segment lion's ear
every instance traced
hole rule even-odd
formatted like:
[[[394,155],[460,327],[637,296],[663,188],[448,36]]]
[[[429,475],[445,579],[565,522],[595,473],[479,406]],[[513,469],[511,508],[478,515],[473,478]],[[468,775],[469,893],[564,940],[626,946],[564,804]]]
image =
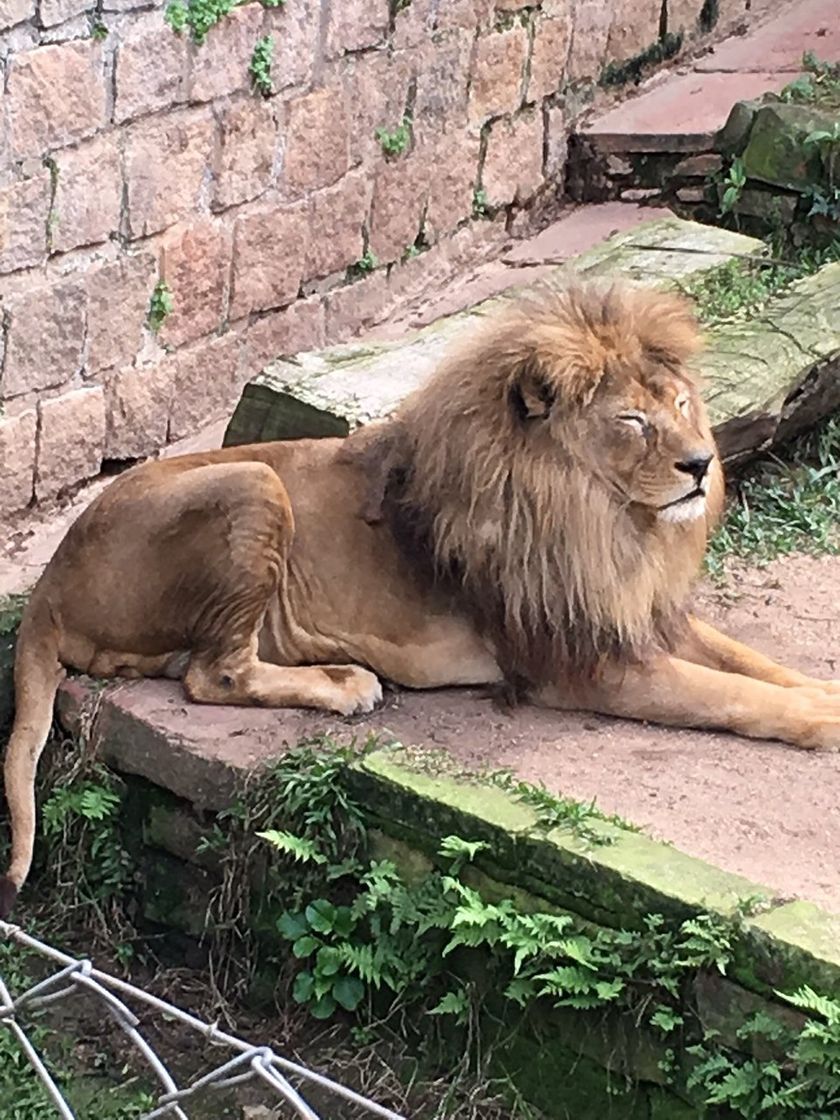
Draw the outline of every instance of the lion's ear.
[[[555,390],[540,363],[534,358],[522,363],[511,377],[508,389],[508,395],[511,406],[518,418],[523,421],[546,418],[549,414],[555,399]]]

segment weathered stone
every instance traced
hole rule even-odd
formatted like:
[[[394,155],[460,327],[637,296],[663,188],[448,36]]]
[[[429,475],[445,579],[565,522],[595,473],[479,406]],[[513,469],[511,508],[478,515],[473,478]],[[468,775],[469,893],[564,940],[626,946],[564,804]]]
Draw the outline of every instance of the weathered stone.
[[[490,206],[506,205],[512,202],[523,203],[542,185],[543,122],[541,113],[536,110],[526,110],[514,119],[503,118],[491,125],[481,180]]]
[[[607,43],[612,19],[612,7],[601,0],[577,0],[575,7],[572,40],[567,63],[567,75],[570,80],[594,79],[599,76],[606,60]]]
[[[429,189],[424,225],[426,240],[433,241],[453,229],[472,212],[474,188],[478,177],[479,137],[458,131],[450,134],[442,133],[436,137],[431,153],[432,165],[436,169],[429,182]]]
[[[278,142],[277,122],[273,104],[260,98],[226,106],[220,113],[220,134],[218,162],[214,185],[213,208],[219,210],[254,198],[263,193],[272,185]]]
[[[748,921],[747,930],[756,940],[755,948],[761,952],[760,973],[768,974],[772,987],[785,992],[792,992],[806,984],[820,993],[836,998],[840,997],[840,915],[829,914],[809,902],[800,900],[790,902]],[[739,976],[736,971],[736,978],[749,985],[751,978]]]
[[[332,5],[327,26],[326,43],[327,58],[331,58],[348,51],[357,51],[376,46],[384,41],[388,31],[389,17],[389,0],[343,0],[343,3]]]
[[[437,31],[445,31],[456,28],[473,30],[477,29],[482,30],[488,27],[493,19],[495,11],[494,0],[451,0],[446,4],[442,4],[437,7],[435,16]]]
[[[328,295],[326,301],[326,342],[330,344],[344,341],[362,328],[384,319],[392,307],[386,273],[383,269],[335,290]]]
[[[817,110],[810,106],[790,103],[777,102],[762,106],[755,116],[748,143],[742,155],[744,169],[748,178],[757,179],[772,185],[803,191],[809,184],[820,181],[822,174],[820,154],[816,146],[804,144],[805,139],[811,132],[819,130],[831,131],[836,118],[832,112]]]
[[[117,261],[105,264],[86,274],[88,308],[87,323],[86,370],[90,375],[115,366],[125,366],[133,361],[141,345],[152,293],[157,276],[157,260],[153,253],[142,253],[137,255],[124,256]]]
[[[0,515],[15,512],[27,506],[33,496],[35,461],[37,416],[33,409],[14,417],[0,417]]]
[[[158,231],[190,215],[198,203],[212,151],[214,126],[213,120],[200,110],[188,110],[136,123],[126,130],[126,169],[128,222],[131,237],[142,237]]]
[[[45,28],[60,24],[89,9],[91,0],[40,0],[39,7],[39,21]]]
[[[788,225],[793,222],[799,204],[799,195],[791,193],[783,193],[777,190],[748,188],[741,191],[733,208],[738,215],[744,215],[757,218],[766,223],[770,228],[777,229]],[[726,187],[721,184],[717,184],[719,202]]]
[[[238,219],[234,227],[233,268],[230,315],[234,320],[252,311],[274,308],[290,302],[297,296],[303,277],[308,246],[307,203],[278,207]]]
[[[371,200],[371,183],[368,171],[356,171],[348,174],[334,186],[314,193],[311,200],[310,237],[304,273],[304,279],[324,276],[344,269],[360,258],[364,249],[363,235]]]
[[[252,3],[235,8],[210,30],[204,43],[193,49],[191,63],[190,100],[195,101],[207,101],[250,87],[249,66],[255,42],[260,33],[262,22],[262,7]]]
[[[75,41],[57,45],[46,46],[14,55],[9,65],[6,98],[8,104],[10,149],[14,157],[41,155],[49,149],[67,144],[91,134],[105,123],[105,83],[101,45],[92,41]]]
[[[628,188],[621,190],[620,195],[622,201],[629,202],[643,202],[658,198],[661,194],[660,188]]]
[[[545,125],[546,129],[545,144],[545,174],[548,179],[557,182],[562,183],[564,179],[568,153],[568,142],[569,128],[564,107],[550,107],[545,113]]]
[[[469,79],[473,45],[473,36],[469,32],[456,30],[444,35],[438,36],[425,48],[423,62],[418,68],[414,109],[415,120],[432,117],[451,127],[465,116],[468,98]]]
[[[104,391],[101,385],[75,390],[39,403],[38,450],[35,479],[35,493],[38,500],[54,496],[68,487],[99,473],[105,447],[105,414]]]
[[[322,88],[290,102],[288,106],[288,119],[285,137],[284,183],[294,194],[330,185],[343,176],[349,167],[348,126],[341,88],[337,87]]]
[[[705,200],[705,190],[701,187],[683,187],[676,190],[676,197],[680,202],[689,203],[699,203]]]
[[[429,292],[444,291],[455,270],[448,251],[449,247],[446,241],[440,241],[416,255],[407,257],[401,261],[394,264],[388,273],[388,292],[395,306],[405,306]]]
[[[757,112],[760,107],[760,103],[756,101],[737,101],[732,107],[723,128],[718,132],[715,142],[715,150],[725,156],[733,156],[741,153],[745,147]]]
[[[161,339],[166,345],[179,346],[217,330],[223,318],[225,291],[230,259],[230,238],[227,229],[218,221],[203,219],[195,222],[183,230],[171,231],[162,242],[161,277],[169,284],[173,305],[160,330]]]
[[[561,88],[564,81],[571,38],[572,23],[568,12],[564,18],[538,19],[535,26],[530,68],[530,75],[526,95],[528,101],[538,101]]]
[[[174,390],[176,358],[170,356],[155,365],[121,369],[110,374],[104,381],[106,424],[103,457],[107,459],[131,459],[146,456],[159,449],[166,443],[170,409]]]
[[[169,416],[169,441],[194,433],[211,420],[220,418],[232,409],[240,389],[239,374],[239,355],[240,339],[236,334],[228,333],[222,337],[202,342],[177,354],[174,389]]]
[[[9,398],[29,391],[58,387],[66,383],[79,372],[81,366],[85,317],[85,289],[81,280],[65,280],[44,288],[36,288],[8,300],[7,307],[10,319],[7,337],[5,362],[2,378],[2,397]]]
[[[119,229],[122,193],[122,177],[116,132],[110,132],[56,155],[56,186],[50,228],[50,249],[63,252],[76,247],[102,242]]]
[[[473,64],[469,101],[469,120],[481,124],[490,117],[504,113],[514,112],[521,105],[523,80],[528,48],[528,37],[524,28],[518,25],[506,31],[490,33],[478,39]]]
[[[613,15],[606,43],[606,61],[622,61],[634,57],[658,41],[661,9],[660,0],[618,0],[612,5]]]
[[[4,30],[24,21],[33,18],[35,13],[35,0],[0,0],[0,30]]]
[[[0,188],[0,274],[40,264],[44,260],[46,252],[46,235],[51,196],[51,182],[49,170],[40,167],[33,177]]]
[[[371,250],[380,262],[390,262],[400,257],[405,250],[414,244],[420,231],[423,212],[425,208],[429,181],[429,169],[421,151],[416,151],[392,160],[385,160],[377,167],[371,210],[369,242]]]
[[[672,173],[673,177],[693,178],[698,177],[704,178],[721,169],[723,162],[721,156],[712,152],[708,152],[686,157],[676,164]]]
[[[267,363],[280,357],[320,348],[325,343],[325,314],[323,302],[318,296],[303,300],[299,299],[282,310],[268,313],[254,320],[245,331],[245,362],[247,375],[253,375],[261,370]]]
[[[115,89],[115,120],[119,122],[163,108],[168,108],[187,97],[188,41],[186,37],[172,34],[163,17],[164,8],[137,16],[119,42],[116,54]]]

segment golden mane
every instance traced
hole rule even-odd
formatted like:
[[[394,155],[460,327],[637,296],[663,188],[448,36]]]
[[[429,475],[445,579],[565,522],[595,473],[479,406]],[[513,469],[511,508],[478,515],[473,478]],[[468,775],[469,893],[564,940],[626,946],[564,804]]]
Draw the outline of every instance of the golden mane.
[[[483,630],[492,636],[508,679],[535,684],[549,672],[591,672],[602,657],[638,658],[655,646],[670,648],[685,617],[686,597],[705,550],[708,520],[677,524],[641,514],[616,500],[614,492],[584,465],[575,448],[587,438],[586,409],[608,364],[620,369],[643,357],[661,363],[668,376],[686,385],[692,380],[685,365],[701,344],[688,304],[668,294],[618,286],[602,289],[588,285],[542,291],[513,301],[470,334],[423,387],[405,401],[394,418],[358,444],[368,472],[369,494],[364,515],[373,520],[380,506],[414,562],[425,553],[433,564],[436,578],[447,580]],[[563,409],[563,440],[537,449],[521,419],[531,409],[537,409],[547,380],[556,394],[551,405]],[[714,518],[722,496],[715,492],[709,505]]]

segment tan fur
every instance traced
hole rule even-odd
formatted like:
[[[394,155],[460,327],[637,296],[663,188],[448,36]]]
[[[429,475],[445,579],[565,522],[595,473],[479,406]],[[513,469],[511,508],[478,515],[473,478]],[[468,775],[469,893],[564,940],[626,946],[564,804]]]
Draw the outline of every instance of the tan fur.
[[[584,286],[515,301],[470,333],[427,384],[389,420],[351,437],[239,447],[144,464],[117,478],[73,525],[34,590],[19,635],[16,674],[17,711],[4,769],[14,842],[9,873],[0,880],[0,916],[6,916],[30,867],[35,826],[34,778],[64,666],[103,676],[181,675],[188,698],[198,702],[316,707],[346,714],[370,711],[382,697],[378,675],[412,688],[507,683],[530,700],[562,708],[578,707],[677,725],[726,728],[751,736],[777,738],[805,747],[840,748],[840,686],[790,671],[689,617],[685,605],[723,496],[722,476],[704,407],[688,368],[699,338],[687,306],[672,296],[633,289]]]

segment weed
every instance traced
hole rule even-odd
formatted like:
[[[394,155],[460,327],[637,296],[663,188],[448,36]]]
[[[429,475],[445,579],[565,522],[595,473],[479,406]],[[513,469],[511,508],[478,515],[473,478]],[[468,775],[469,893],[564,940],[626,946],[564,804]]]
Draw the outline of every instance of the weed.
[[[788,102],[812,104],[817,103],[828,108],[840,108],[840,62],[827,62],[819,60],[812,51],[806,51],[801,59],[803,72],[783,88],[779,96],[784,101]]]
[[[730,166],[724,179],[726,185],[721,198],[721,214],[726,214],[733,211],[741,196],[747,179],[742,157],[735,157]]]
[[[611,824],[626,831],[639,832],[639,828],[616,815],[603,814],[596,806],[594,801],[586,803],[553,794],[543,786],[535,786],[518,778],[509,772],[502,771],[490,775],[490,781],[513,796],[523,804],[534,810],[537,816],[537,827],[545,831],[558,829],[569,832],[577,838],[597,846],[607,846],[615,841],[603,830],[593,828],[590,822],[595,821]]]
[[[268,97],[274,92],[271,71],[274,48],[274,40],[272,36],[268,35],[260,38],[257,42],[254,49],[249,67],[252,83],[252,87],[264,97]]]
[[[97,41],[102,41],[107,38],[109,31],[107,25],[101,20],[103,19],[97,17],[93,19],[91,26],[91,37]]]
[[[804,138],[805,149],[816,149],[819,155],[823,177],[822,181],[811,185],[808,192],[811,199],[811,207],[807,217],[818,215],[825,216],[834,221],[840,220],[840,188],[836,176],[836,166],[840,151],[840,121],[835,121],[830,129],[814,130]]]
[[[598,83],[606,88],[622,86],[629,83],[638,84],[647,70],[668,60],[678,53],[681,48],[683,40],[683,32],[675,33],[670,32],[636,56],[628,60],[617,62],[610,62],[604,69]]]
[[[188,28],[194,42],[199,45],[204,42],[210,29],[230,13],[237,4],[237,0],[186,0],[172,0],[165,9],[164,18],[174,32],[179,34]]]
[[[170,289],[166,281],[162,279],[156,284],[151,297],[147,320],[152,332],[157,333],[174,307],[174,300]]]
[[[395,158],[405,152],[410,145],[412,133],[411,118],[405,115],[399,125],[392,131],[382,128],[376,129],[375,136],[387,158]]]
[[[710,542],[706,561],[707,569],[714,580],[723,578],[728,560],[739,558],[761,564],[794,551],[814,553],[837,553],[840,548],[840,417],[836,413],[806,435],[754,465],[738,480],[723,523]]]
[[[378,260],[368,246],[361,258],[348,268],[346,277],[350,280],[357,279],[367,275],[374,271],[378,265]]]
[[[472,217],[477,220],[488,218],[492,215],[488,204],[486,190],[482,187],[476,187],[473,192],[472,213]]]

